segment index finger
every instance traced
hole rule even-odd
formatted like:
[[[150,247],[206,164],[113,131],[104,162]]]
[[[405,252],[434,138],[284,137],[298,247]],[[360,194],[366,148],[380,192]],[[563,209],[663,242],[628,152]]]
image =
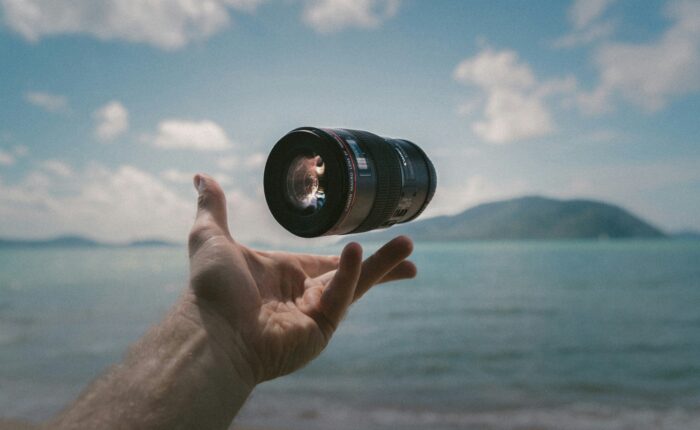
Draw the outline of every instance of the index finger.
[[[362,265],[362,249],[358,243],[351,243],[346,245],[341,255],[339,266],[333,277],[327,287],[323,291],[320,302],[321,311],[325,315],[326,319],[332,326],[333,330],[337,327],[349,305],[352,303],[360,274]]]

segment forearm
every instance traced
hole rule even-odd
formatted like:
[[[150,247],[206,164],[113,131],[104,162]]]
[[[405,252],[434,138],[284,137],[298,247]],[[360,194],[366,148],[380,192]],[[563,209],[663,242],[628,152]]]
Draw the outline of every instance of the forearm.
[[[125,359],[88,387],[75,403],[46,426],[53,429],[95,428],[110,429],[124,428],[135,429],[226,429],[251,392],[254,384],[250,370],[231,348],[231,334],[210,314],[186,294],[159,325],[153,328],[131,348]]]

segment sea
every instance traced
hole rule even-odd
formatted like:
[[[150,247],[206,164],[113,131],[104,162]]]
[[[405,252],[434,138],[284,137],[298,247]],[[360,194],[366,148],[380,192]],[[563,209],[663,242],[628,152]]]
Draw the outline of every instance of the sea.
[[[700,429],[700,241],[664,240],[642,241],[609,241],[416,243],[413,259],[420,270],[416,279],[377,286],[352,308],[326,351],[300,372],[259,385],[235,421],[235,425],[254,428],[302,430],[327,429],[514,429],[523,430]],[[0,249],[0,417],[37,421],[46,419],[70,403],[85,385],[122,357],[124,350],[162,316],[187,284],[187,253],[184,247]],[[304,250],[329,254],[338,252],[339,245]],[[366,254],[379,244],[366,244]]]

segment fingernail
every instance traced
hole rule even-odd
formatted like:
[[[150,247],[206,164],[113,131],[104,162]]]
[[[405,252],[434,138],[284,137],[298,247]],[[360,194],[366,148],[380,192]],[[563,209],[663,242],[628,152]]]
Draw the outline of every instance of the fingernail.
[[[205,180],[199,175],[195,175],[194,179],[194,183],[195,187],[200,194],[204,192],[206,185]]]

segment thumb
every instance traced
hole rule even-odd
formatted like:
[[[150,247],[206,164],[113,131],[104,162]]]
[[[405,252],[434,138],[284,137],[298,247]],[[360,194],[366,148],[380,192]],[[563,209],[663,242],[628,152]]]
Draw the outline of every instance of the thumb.
[[[212,178],[207,175],[201,174],[194,175],[194,184],[198,194],[198,199],[197,212],[195,224],[196,227],[210,228],[212,223],[224,233],[229,234],[227,219],[226,198],[221,186]]]

